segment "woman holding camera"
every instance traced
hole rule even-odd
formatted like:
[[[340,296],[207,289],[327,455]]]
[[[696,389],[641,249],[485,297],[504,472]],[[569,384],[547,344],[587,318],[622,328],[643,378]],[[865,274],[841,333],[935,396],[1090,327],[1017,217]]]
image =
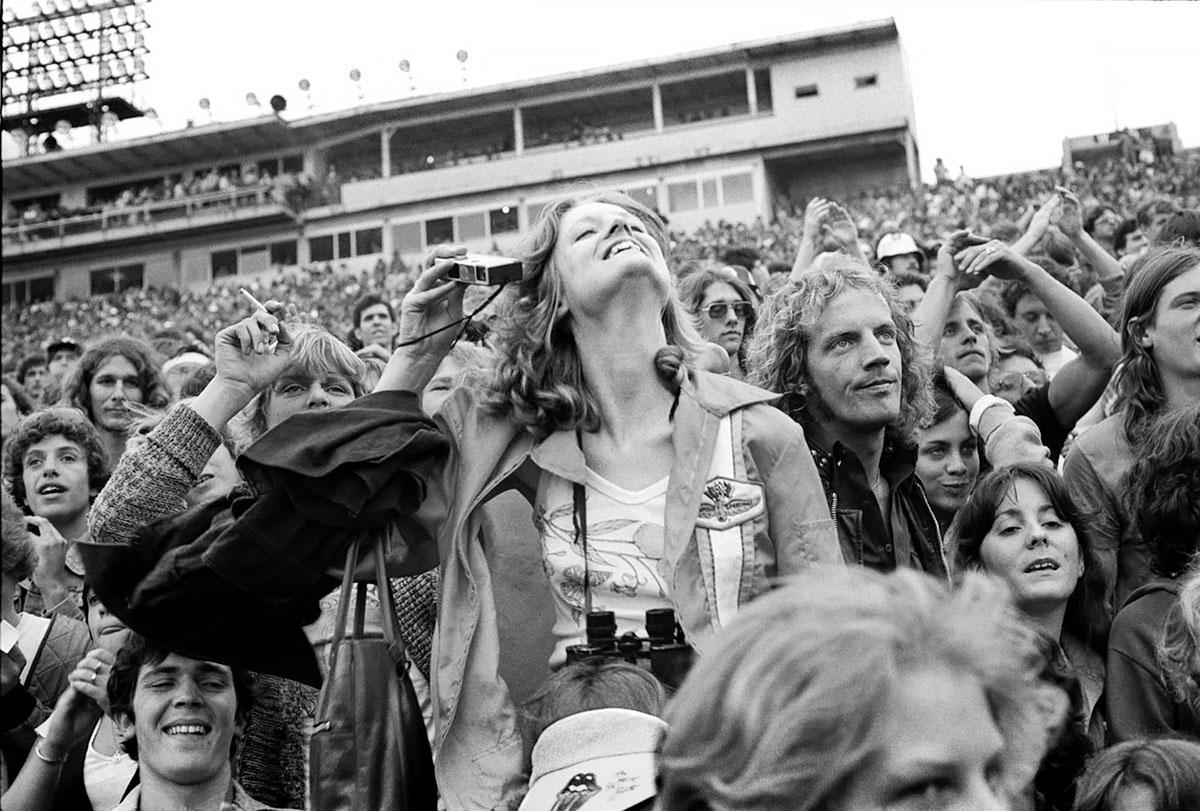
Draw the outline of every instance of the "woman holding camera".
[[[480,506],[500,492],[516,488],[533,506],[545,572],[555,607],[553,664],[564,662],[566,648],[585,640],[585,617],[592,610],[612,610],[620,632],[641,629],[647,608],[672,607],[690,643],[701,648],[747,601],[767,591],[773,578],[798,573],[816,561],[841,562],[834,529],[802,429],[768,404],[773,394],[691,367],[702,343],[674,291],[664,254],[668,239],[656,214],[621,194],[601,194],[547,205],[528,239],[522,280],[510,312],[496,324],[498,360],[486,386],[456,389],[435,417],[449,451],[416,464],[428,490],[418,512],[401,528],[406,542],[389,550],[395,574],[441,564],[442,579],[432,677],[437,777],[448,807],[496,807],[521,791],[522,744],[512,700],[497,671],[500,643],[490,559],[496,553],[479,540]],[[330,415],[297,417],[294,430],[342,453],[342,471],[362,471],[356,480],[386,481],[378,448],[396,448],[403,422],[420,416],[416,397],[454,342],[453,325],[462,320],[463,284],[447,279],[461,248],[437,248],[402,306],[400,343],[373,394]],[[268,435],[246,453],[251,465],[275,472],[291,466],[297,453],[286,437]]]

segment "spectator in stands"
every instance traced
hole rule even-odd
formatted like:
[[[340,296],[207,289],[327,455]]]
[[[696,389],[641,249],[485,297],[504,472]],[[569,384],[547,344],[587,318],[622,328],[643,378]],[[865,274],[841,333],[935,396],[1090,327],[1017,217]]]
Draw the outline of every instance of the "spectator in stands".
[[[991,392],[1017,407],[1023,398],[1046,385],[1049,379],[1040,360],[1032,348],[1022,339],[1013,337],[996,347],[996,357],[991,365],[987,379]],[[1047,439],[1054,431],[1043,433]],[[1052,459],[1057,455],[1051,447]]]
[[[1171,200],[1164,198],[1152,198],[1138,207],[1135,218],[1139,229],[1148,243],[1152,246],[1159,244],[1158,239],[1159,233],[1163,226],[1179,211],[1179,207]]]
[[[878,241],[875,252],[876,260],[884,265],[894,274],[904,273],[919,274],[924,272],[925,259],[924,254],[910,235],[902,232],[885,233]]]
[[[1192,562],[1190,570],[1183,578],[1177,601],[1168,619],[1158,651],[1158,659],[1173,697],[1188,707],[1196,717],[1200,717],[1200,558]]]
[[[928,279],[916,273],[902,272],[890,274],[892,282],[895,288],[902,312],[906,315],[911,315],[924,296],[928,285]]]
[[[19,420],[32,412],[35,408],[35,404],[20,386],[9,375],[5,375],[0,378],[0,423],[0,441],[7,440],[16,427]]]
[[[911,447],[917,426],[933,412],[928,371],[890,284],[861,261],[834,253],[766,302],[750,351],[752,384],[783,394],[778,406],[805,428],[831,512],[837,516],[839,538],[847,561],[883,570],[907,566],[947,575],[940,548],[936,517],[928,507],[914,471]]]
[[[958,570],[979,569],[1007,583],[1017,610],[1030,627],[1059,646],[1082,684],[1086,703],[1080,732],[1086,732],[1096,746],[1103,746],[1104,738],[1099,702],[1104,686],[1104,659],[1098,651],[1108,622],[1103,607],[1106,588],[1105,573],[1097,558],[1094,527],[1070,497],[1058,473],[1041,465],[1018,464],[994,471],[980,481],[970,499],[957,514],[952,532],[952,550]]]
[[[922,484],[943,536],[957,512],[967,501],[974,487],[980,471],[979,440],[970,427],[968,421],[969,414],[956,397],[946,377],[957,373],[952,369],[948,372],[942,370],[934,375],[933,393],[935,408],[930,425],[921,429],[918,436],[915,470]]]
[[[39,355],[31,355],[22,359],[17,370],[16,380],[23,388],[27,396],[35,403],[40,406],[46,404],[43,397],[51,383],[46,357]]]
[[[1170,216],[1159,230],[1154,243],[1155,247],[1169,246],[1186,247],[1200,247],[1200,211],[1189,208],[1189,210],[1178,211]]]
[[[128,427],[133,417],[128,406],[131,402],[161,409],[168,401],[159,370],[162,364],[145,341],[125,335],[117,335],[101,339],[85,353],[73,375],[64,383],[62,402],[81,410],[95,426],[105,449],[110,468],[115,466],[125,448]]]
[[[728,355],[730,363],[730,375],[736,379],[744,379],[747,367],[746,351],[755,324],[754,294],[740,278],[728,268],[715,268],[709,267],[690,274],[679,283],[679,297],[684,306],[695,318],[701,337],[706,341],[721,347]]]
[[[0,618],[18,632],[12,649],[2,654],[3,727],[0,731],[0,756],[3,760],[3,771],[9,779],[16,774],[22,760],[38,760],[29,752],[34,744],[33,729],[47,718],[59,697],[68,687],[68,675],[89,647],[88,629],[83,622],[60,614],[40,617],[18,609],[19,584],[28,578],[42,562],[27,528],[27,521],[7,489],[0,488],[2,531],[0,547]],[[6,811],[11,807],[7,791],[3,799]]]
[[[385,363],[390,359],[394,347],[398,326],[394,309],[384,298],[371,292],[359,298],[354,305],[351,321],[353,325],[348,338],[348,344],[360,357],[377,359]]]
[[[609,193],[551,203],[531,233],[516,302],[497,326],[498,366],[484,391],[460,389],[444,404],[435,421],[450,440],[449,460],[436,460],[426,479],[430,493],[412,526],[404,529],[414,566],[434,564],[434,538],[443,551],[436,670],[463,674],[461,680],[435,678],[434,705],[439,736],[434,761],[447,806],[498,805],[520,784],[521,740],[510,719],[508,691],[495,689],[500,640],[488,608],[495,599],[488,560],[468,526],[478,526],[479,487],[492,480],[511,483],[536,502],[556,619],[551,663],[564,662],[566,646],[584,641],[582,617],[590,605],[615,610],[620,631],[641,626],[647,607],[673,607],[689,639],[698,646],[767,586],[769,577],[806,568],[815,560],[841,560],[826,506],[811,488],[818,483],[801,431],[771,408],[758,406],[769,396],[716,375],[690,370],[699,340],[670,283],[663,223],[653,212],[623,195]],[[292,427],[309,435],[319,422],[323,441],[342,448],[351,430],[377,461],[380,442],[392,448],[413,430],[405,415],[416,411],[406,392],[422,390],[455,336],[442,328],[461,319],[462,286],[444,284],[454,258],[466,249],[438,248],[402,306],[401,342],[428,336],[395,353],[374,394],[326,418],[298,418]],[[731,500],[754,499],[772,513],[730,512],[740,556],[723,559],[712,573],[719,583],[731,577],[746,583],[740,595],[712,593],[689,563],[676,564],[655,542],[660,524],[665,538],[708,538],[703,517],[692,520],[674,509],[691,490],[702,514],[717,514]],[[606,516],[643,516],[617,535],[604,533],[608,562],[628,575],[628,587],[613,591],[586,574],[594,560],[572,543],[574,504],[586,506],[589,516],[578,519],[584,533],[601,531]],[[273,469],[296,453],[284,431],[260,438],[246,463]],[[759,481],[735,480],[725,469],[731,458],[763,472]],[[789,527],[787,545],[770,535],[771,527]],[[770,454],[770,468],[765,459],[746,455],[752,446]],[[738,423],[740,440],[719,428]],[[357,426],[364,417],[374,428],[364,435]]]
[[[1075,811],[1132,811],[1136,809],[1152,809],[1156,811],[1189,811],[1200,806],[1200,743],[1186,740],[1161,739],[1132,741],[1119,744],[1101,753],[1093,760],[1078,786]]]
[[[5,799],[6,807],[27,808],[32,795],[41,795],[44,808],[96,811],[115,808],[137,781],[137,761],[130,758],[121,747],[115,721],[108,711],[107,684],[116,656],[130,635],[128,629],[99,602],[93,593],[84,589],[88,611],[87,622],[93,648],[75,666],[70,675],[70,686],[54,707],[49,719],[40,728],[39,757],[29,759]],[[78,742],[68,749],[57,744],[67,739],[78,738]],[[55,754],[62,751],[65,759]]]
[[[1013,279],[1006,282],[1001,295],[1006,314],[1016,328],[1018,335],[1033,347],[1051,379],[1069,362],[1078,355],[1064,344],[1063,328],[1044,302],[1024,279]],[[1030,265],[1038,267],[1053,280],[1071,292],[1077,294],[1070,286],[1066,276],[1046,267],[1054,267],[1043,261],[1039,266],[1031,260]]]
[[[1151,579],[1130,594],[1114,619],[1108,645],[1108,677],[1106,689],[1110,740],[1119,741],[1177,733],[1200,737],[1200,713],[1174,694],[1159,660],[1158,647],[1169,616],[1178,612],[1181,584],[1193,560],[1200,561],[1200,442],[1200,400],[1189,406],[1155,420],[1126,481],[1130,508],[1150,555]]]
[[[39,564],[24,598],[25,610],[37,614],[59,613],[78,619],[83,619],[82,591],[84,571],[75,544],[87,537],[87,515],[91,501],[107,481],[108,467],[97,431],[76,409],[53,407],[32,414],[21,421],[4,447],[4,475],[18,504],[28,511],[38,527]]]
[[[48,371],[56,386],[60,389],[74,372],[78,365],[83,352],[82,346],[71,338],[59,338],[48,343],[46,350],[47,365]]]
[[[1057,459],[1073,426],[1101,396],[1117,363],[1119,341],[1114,331],[1094,309],[1046,271],[997,239],[957,251],[966,232],[958,232],[939,250],[937,268],[926,295],[913,314],[918,341],[935,349],[940,362],[958,369],[983,391],[990,391],[994,341],[978,300],[968,290],[990,274],[1010,280],[1007,284],[1016,285],[1020,279],[1021,300],[1034,299],[1047,315],[1059,318],[1083,354],[1069,362],[1057,378],[1025,394],[1016,404],[1017,414],[1028,417],[1036,424],[1053,461]],[[1009,301],[1019,288],[1006,288]]]
[[[186,657],[135,636],[119,652],[108,676],[107,697],[126,751],[138,762],[139,782],[113,811],[133,811],[152,808],[216,808],[225,804],[243,811],[270,811],[269,807],[253,799],[233,776],[233,764],[257,700],[254,678],[244,670]],[[53,738],[41,742],[44,761],[60,761],[90,731],[95,712],[93,703],[78,694],[67,698],[75,703],[78,718],[50,730]]]
[[[162,365],[162,376],[169,400],[172,404],[180,399],[183,384],[195,371],[211,363],[211,359],[205,354],[198,352],[184,352],[170,358]]]
[[[1113,257],[1117,256],[1116,236],[1123,222],[1123,218],[1115,208],[1106,205],[1102,205],[1092,210],[1083,223],[1085,233],[1087,233]]]
[[[1196,351],[1197,324],[1200,319],[1200,251],[1189,248],[1161,249],[1148,258],[1127,289],[1120,324],[1122,347],[1121,371],[1116,378],[1118,412],[1080,435],[1066,460],[1063,473],[1075,501],[1099,522],[1097,549],[1110,584],[1105,607],[1110,617],[1149,576],[1148,552],[1124,498],[1126,477],[1154,419],[1200,401],[1200,363]]]
[[[1064,703],[1060,691],[1038,680],[1042,660],[1030,631],[1012,615],[1000,588],[971,573],[956,591],[916,572],[900,571],[888,575],[849,569],[808,573],[786,587],[751,604],[696,665],[666,712],[668,727],[661,749],[659,808],[668,811],[735,808],[743,811],[906,808],[996,810],[1018,807],[1046,746],[1047,729],[1057,727]]]

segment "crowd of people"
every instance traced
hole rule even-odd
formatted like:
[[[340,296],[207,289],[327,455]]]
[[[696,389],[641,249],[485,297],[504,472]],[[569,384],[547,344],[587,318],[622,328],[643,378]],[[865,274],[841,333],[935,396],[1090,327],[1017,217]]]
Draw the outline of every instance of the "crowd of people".
[[[108,297],[33,305],[4,317],[3,438],[3,682],[0,775],[5,809],[325,808],[351,784],[398,807],[478,809],[1101,809],[1200,807],[1200,167],[1192,160],[1138,160],[982,182],[943,177],[922,195],[891,190],[840,201],[816,197],[770,226],[721,224],[674,234],[654,211],[617,192],[568,197],[544,208],[523,244],[521,281],[496,288],[453,281],[461,247],[436,246],[418,269],[383,263],[355,278],[327,268],[291,269],[242,290],[130,290]],[[339,659],[353,582],[359,634],[389,640],[380,705],[331,738],[355,695]],[[329,766],[350,757],[356,778]]]

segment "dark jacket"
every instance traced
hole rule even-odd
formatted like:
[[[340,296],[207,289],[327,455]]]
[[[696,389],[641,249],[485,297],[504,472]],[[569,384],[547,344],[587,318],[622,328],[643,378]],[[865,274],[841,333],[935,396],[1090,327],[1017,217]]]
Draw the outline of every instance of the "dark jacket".
[[[916,568],[948,579],[949,573],[938,522],[915,471],[915,449],[887,447],[881,459],[880,470],[891,491],[890,515],[885,520],[857,455],[838,441],[830,452],[810,442],[810,449],[824,488],[831,515],[835,520],[840,544],[847,563],[855,562],[876,570],[889,571],[901,566]]]
[[[1156,578],[1131,593],[1113,623],[1109,637],[1105,694],[1110,744],[1133,739],[1171,734],[1184,734],[1200,738],[1200,719],[1187,703],[1175,699],[1167,684],[1157,657],[1157,649],[1162,637],[1169,612],[1178,599],[1179,583],[1174,579]]]

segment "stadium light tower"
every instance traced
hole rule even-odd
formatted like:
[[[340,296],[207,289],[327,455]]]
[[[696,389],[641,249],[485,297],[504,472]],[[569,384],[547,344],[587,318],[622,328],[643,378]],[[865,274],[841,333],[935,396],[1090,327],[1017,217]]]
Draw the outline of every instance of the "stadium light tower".
[[[115,88],[148,79],[145,67],[147,21],[144,7],[150,0],[33,1],[31,13],[19,16],[7,0],[3,5],[3,70],[2,113],[4,130],[11,133],[25,155],[43,134],[46,149],[59,148],[52,133],[63,134],[71,127],[87,126],[93,128],[96,140],[101,142],[115,121],[144,115],[131,102],[115,93]],[[68,103],[56,106],[47,100],[74,96]]]

